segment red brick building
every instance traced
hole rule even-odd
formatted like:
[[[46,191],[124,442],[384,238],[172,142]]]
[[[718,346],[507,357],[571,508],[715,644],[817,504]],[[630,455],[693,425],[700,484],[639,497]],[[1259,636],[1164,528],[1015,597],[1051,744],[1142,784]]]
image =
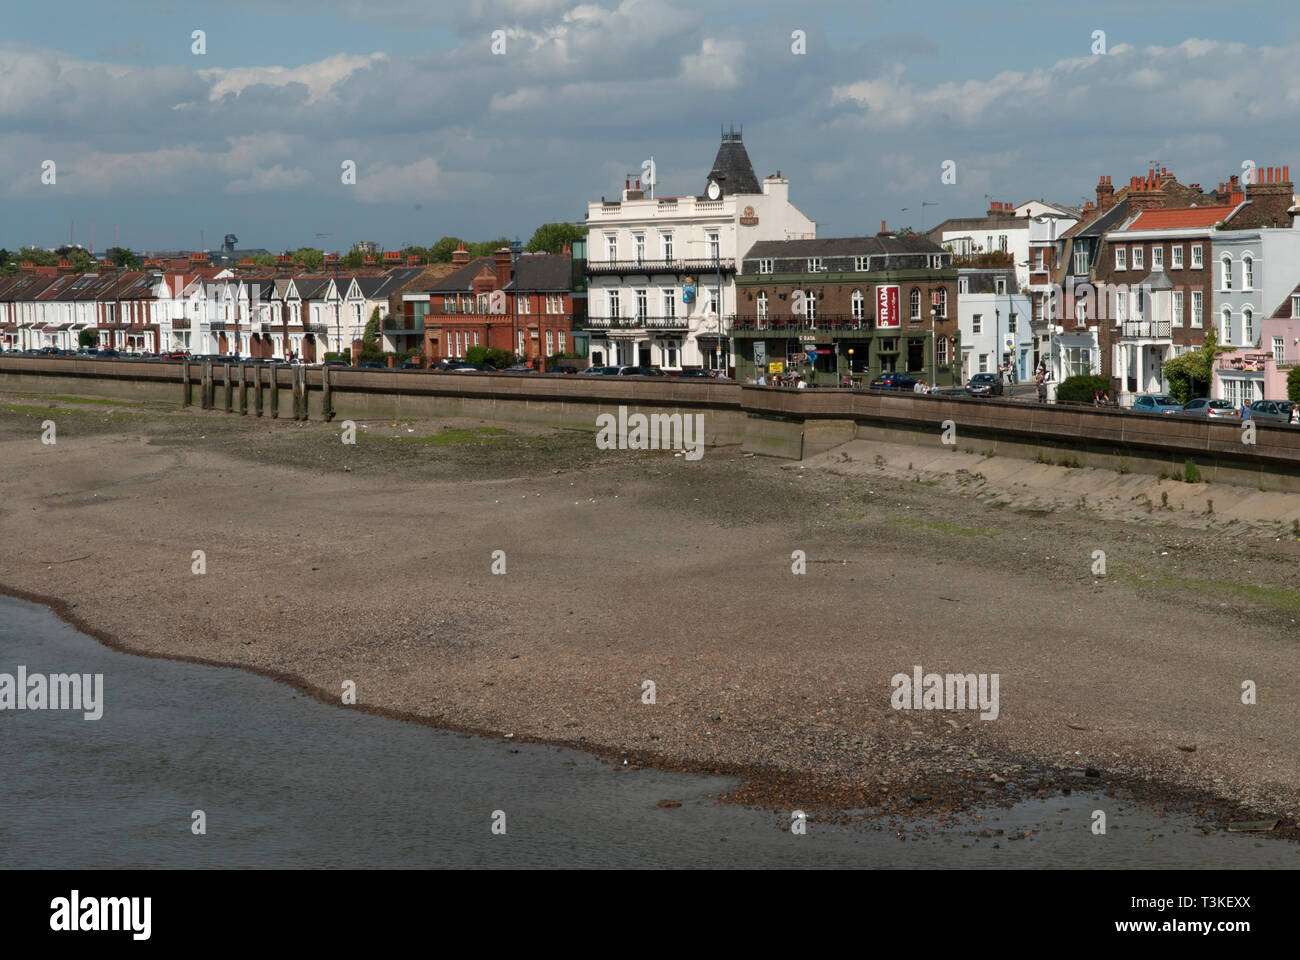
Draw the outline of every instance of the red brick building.
[[[464,358],[474,346],[495,347],[534,361],[573,350],[572,329],[573,310],[571,253],[566,249],[562,255],[524,254],[517,259],[517,277],[509,248],[500,248],[491,256],[471,260],[463,245],[453,255],[454,271],[425,290],[403,295],[403,321],[409,331],[423,330],[423,356],[427,363],[446,358]]]

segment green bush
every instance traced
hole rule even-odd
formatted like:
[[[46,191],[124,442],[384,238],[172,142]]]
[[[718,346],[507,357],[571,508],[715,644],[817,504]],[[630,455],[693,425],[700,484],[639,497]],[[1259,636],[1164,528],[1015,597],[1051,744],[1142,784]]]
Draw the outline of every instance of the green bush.
[[[514,354],[498,348],[481,345],[469,348],[465,358],[468,363],[489,363],[497,369],[503,369],[519,362]]]
[[[1288,399],[1295,402],[1300,402],[1300,364],[1292,367],[1287,377],[1287,389]]]
[[[340,352],[326,352],[324,355],[324,362],[339,361],[351,363],[351,353],[350,349],[346,349]]]
[[[82,329],[78,335],[78,340],[79,346],[92,348],[97,346],[98,342],[98,332],[92,329]]]
[[[1196,464],[1189,458],[1185,463],[1183,474],[1186,483],[1197,483],[1201,482],[1201,474]]]
[[[1057,386],[1056,399],[1058,403],[1092,403],[1097,392],[1109,392],[1110,388],[1109,380],[1102,376],[1083,375],[1068,377]]]

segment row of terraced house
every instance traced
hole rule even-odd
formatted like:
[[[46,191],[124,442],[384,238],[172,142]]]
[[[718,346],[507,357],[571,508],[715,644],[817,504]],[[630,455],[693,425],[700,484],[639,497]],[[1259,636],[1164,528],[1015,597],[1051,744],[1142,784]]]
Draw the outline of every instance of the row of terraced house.
[[[1280,395],[1278,385],[1300,350],[1300,234],[1289,167],[1267,167],[1229,178],[1211,190],[1180,182],[1167,168],[1151,169],[1119,188],[1100,176],[1092,199],[1079,206],[1045,201],[991,202],[984,216],[951,218],[923,233],[889,230],[841,238],[818,238],[816,222],[794,205],[782,171],[757,178],[739,131],[726,130],[698,195],[656,196],[653,185],[628,177],[619,196],[587,203],[585,238],[558,254],[529,254],[505,247],[478,259],[458,248],[450,263],[424,266],[388,252],[363,271],[342,271],[332,253],[321,270],[308,271],[283,256],[275,269],[214,267],[200,254],[187,261],[147,262],[144,271],[118,272],[105,262],[95,274],[22,264],[18,275],[0,280],[0,332],[5,348],[75,347],[81,331],[94,327],[102,345],[128,350],[320,360],[326,352],[359,348],[367,321],[378,308],[383,349],[428,361],[464,357],[475,347],[496,347],[536,362],[575,352],[596,365],[648,365],[674,372],[694,367],[745,378],[795,370],[813,384],[839,384],[900,370],[937,385],[962,384],[974,373],[1000,371],[1023,380],[1045,367],[1053,384],[1078,373],[1108,377],[1116,398],[1166,390],[1164,363],[1203,344],[1210,330],[1232,352],[1220,359],[1213,394],[1237,402]]]
[[[367,321],[377,306],[383,316],[391,311],[389,297],[424,273],[417,265],[369,275],[334,273],[267,275],[254,270],[214,267],[200,254],[185,261],[147,262],[143,271],[118,271],[110,261],[101,261],[96,272],[74,273],[66,262],[57,267],[39,267],[24,262],[14,276],[0,278],[0,337],[6,350],[42,348],[77,349],[84,330],[94,331],[99,347],[144,353],[184,352],[199,355],[315,360],[361,341]]]

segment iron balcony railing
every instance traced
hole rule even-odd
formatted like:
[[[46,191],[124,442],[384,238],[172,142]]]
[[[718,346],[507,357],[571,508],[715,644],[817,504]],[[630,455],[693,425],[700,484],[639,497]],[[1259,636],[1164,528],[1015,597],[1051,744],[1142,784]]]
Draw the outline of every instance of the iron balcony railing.
[[[869,330],[874,328],[874,318],[866,316],[860,317],[849,315],[827,314],[819,314],[813,317],[795,315],[785,316],[769,315],[763,318],[751,317],[736,317],[733,322],[733,327],[738,330],[809,331],[823,329],[833,330],[845,329]]]
[[[589,316],[584,320],[584,327],[591,329],[687,329],[689,325],[688,319],[684,317],[648,316],[595,317]]]
[[[1121,337],[1128,339],[1159,339],[1171,337],[1172,323],[1168,320],[1132,320],[1121,322]]]
[[[722,259],[704,258],[702,259],[655,259],[604,261],[586,261],[586,272],[587,276],[606,275],[651,274],[688,274],[731,273],[735,271],[735,259]]]

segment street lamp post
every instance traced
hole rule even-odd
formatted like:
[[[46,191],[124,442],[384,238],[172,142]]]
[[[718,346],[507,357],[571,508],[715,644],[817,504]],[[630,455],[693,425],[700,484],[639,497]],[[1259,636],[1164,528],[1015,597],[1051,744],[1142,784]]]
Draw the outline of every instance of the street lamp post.
[[[930,384],[932,392],[937,384],[937,374],[936,331],[935,327],[938,313],[938,306],[932,303],[931,350],[931,380]]]
[[[715,258],[717,303],[715,312],[717,317],[717,341],[715,345],[715,375],[721,375],[722,306],[722,299],[723,295],[720,262],[721,232],[719,231],[717,244],[714,249]]]
[[[518,237],[510,242],[510,247],[512,271],[512,280],[514,285],[513,308],[513,315],[514,353],[523,354],[520,349],[518,320],[519,312],[519,297],[520,285],[518,273],[518,261],[521,248],[521,243]]]
[[[847,351],[849,361],[848,380],[850,388],[852,388],[853,382],[853,368],[854,348],[850,346]]]

